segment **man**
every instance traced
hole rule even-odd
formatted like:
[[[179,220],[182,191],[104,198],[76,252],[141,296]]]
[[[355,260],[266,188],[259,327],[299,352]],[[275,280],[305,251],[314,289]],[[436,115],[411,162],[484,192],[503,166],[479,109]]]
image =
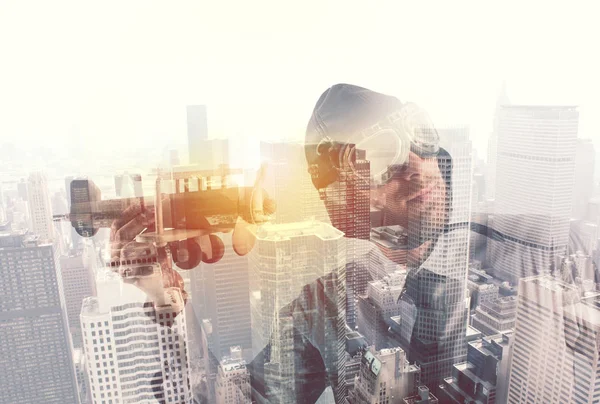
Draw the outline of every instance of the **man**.
[[[309,169],[313,182],[326,206],[333,226],[346,233],[348,262],[346,269],[347,308],[351,308],[352,300],[364,294],[368,282],[382,277],[394,267],[356,226],[361,217],[360,206],[351,207],[361,193],[368,198],[369,206],[379,208],[381,213],[370,221],[371,226],[400,226],[407,231],[406,262],[408,275],[401,301],[403,315],[400,327],[400,337],[411,361],[419,361],[422,383],[434,386],[450,373],[451,365],[464,359],[467,350],[464,340],[467,319],[466,298],[466,270],[468,262],[468,209],[459,209],[453,214],[452,180],[453,167],[451,155],[441,147],[442,140],[425,111],[414,104],[401,102],[396,98],[348,84],[338,84],[325,91],[318,100],[308,125],[305,151]],[[314,306],[327,306],[327,295],[308,302],[304,292],[294,305],[294,312],[310,311]],[[343,375],[343,369],[327,369],[334,394],[339,402],[338,391],[344,392],[343,382],[336,376]],[[321,352],[329,352],[332,348],[315,338],[310,342]],[[466,189],[467,200],[458,198],[455,203],[467,203],[470,190]],[[368,168],[364,168],[363,161],[368,162]]]
[[[466,323],[465,290],[466,241],[462,250],[447,252],[451,233],[468,232],[458,224],[455,230],[450,220],[452,201],[451,183],[452,161],[448,152],[441,148],[439,136],[425,112],[413,104],[401,102],[395,98],[352,85],[338,84],[326,90],[317,102],[307,128],[305,148],[309,174],[329,213],[332,225],[346,234],[348,248],[347,281],[331,273],[306,286],[298,298],[288,304],[278,315],[292,319],[294,370],[295,401],[310,403],[331,393],[339,403],[346,397],[344,374],[344,353],[339,351],[346,330],[335,321],[346,312],[336,293],[347,288],[349,302],[364,291],[366,282],[386,275],[389,260],[368,241],[369,235],[356,230],[356,220],[365,220],[348,216],[348,202],[360,194],[382,212],[376,226],[398,225],[408,230],[407,264],[409,273],[406,290],[402,297],[404,316],[401,335],[407,349],[415,348],[410,358],[431,367],[428,381],[435,382],[438,373],[448,371],[452,361],[464,354],[464,328]],[[272,352],[272,345],[268,343],[249,366],[252,377],[253,398],[259,402],[278,402],[283,389],[269,378]],[[152,213],[133,207],[112,228],[113,249],[115,256],[127,256],[134,237],[145,227],[152,225]],[[183,290],[181,278],[169,265],[168,260],[162,259],[164,287],[177,287]],[[367,171],[358,168],[362,160],[370,163]],[[149,292],[156,289],[149,285],[137,285]],[[450,344],[446,343],[448,333],[455,335]],[[319,316],[326,318],[324,325]],[[464,234],[459,239],[468,240]]]

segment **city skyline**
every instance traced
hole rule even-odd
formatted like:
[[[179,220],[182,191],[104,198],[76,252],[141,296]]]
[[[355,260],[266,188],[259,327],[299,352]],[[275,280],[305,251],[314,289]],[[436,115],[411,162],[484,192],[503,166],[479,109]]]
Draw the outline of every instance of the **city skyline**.
[[[10,339],[12,323],[52,319],[55,339],[37,343],[36,350],[47,349],[46,370],[56,366],[55,387],[82,404],[169,403],[248,403],[253,400],[281,403],[457,403],[471,399],[489,404],[507,402],[594,402],[600,393],[597,335],[600,331],[600,186],[594,174],[597,144],[580,139],[583,108],[570,104],[520,104],[509,83],[498,88],[488,115],[487,153],[479,153],[482,131],[455,119],[449,125],[435,104],[446,99],[449,84],[435,103],[416,96],[410,104],[395,84],[381,85],[384,74],[368,89],[346,83],[327,87],[315,105],[313,95],[303,111],[314,105],[304,141],[280,132],[275,138],[273,128],[296,125],[295,112],[287,112],[237,144],[242,128],[254,126],[253,111],[271,105],[264,99],[274,92],[267,89],[242,113],[236,108],[246,99],[233,100],[227,127],[219,101],[194,100],[156,120],[186,125],[185,139],[140,146],[136,156],[116,150],[114,161],[95,161],[78,168],[89,156],[79,130],[72,133],[63,157],[46,153],[52,165],[41,171],[24,158],[12,169],[10,162],[18,159],[10,145],[0,144],[7,161],[0,166],[0,302],[0,330]],[[40,331],[30,324],[31,341],[17,334],[7,352],[17,372],[0,375],[0,388],[8,386],[1,402],[53,393],[51,383],[36,393],[34,379],[21,391],[14,385],[19,366],[31,366],[27,351]],[[464,107],[464,93],[448,111]],[[137,129],[120,146],[136,143]],[[37,309],[52,300],[51,314]],[[271,112],[276,115],[288,105],[285,100]]]

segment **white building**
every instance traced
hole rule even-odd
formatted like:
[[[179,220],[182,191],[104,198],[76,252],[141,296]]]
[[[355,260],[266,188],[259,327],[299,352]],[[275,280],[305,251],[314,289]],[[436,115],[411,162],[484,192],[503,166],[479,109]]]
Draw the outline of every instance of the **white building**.
[[[260,142],[261,161],[268,164],[268,171],[263,184],[264,188],[277,203],[277,208],[272,217],[271,223],[283,224],[301,222],[307,220],[329,221],[329,217],[323,203],[319,198],[318,192],[315,188],[308,173],[308,167],[305,155],[305,145],[301,142]],[[294,184],[293,188],[288,184]]]
[[[522,106],[513,105],[501,107],[500,112],[496,182],[493,229],[504,236],[502,240],[493,239],[488,242],[491,246],[491,264],[497,276],[516,283],[519,278],[551,272],[554,255],[565,254],[569,235],[569,221],[572,205],[574,164],[579,114],[575,106]]]
[[[390,326],[390,318],[401,314],[400,312],[401,308],[398,299],[404,288],[404,284],[406,277],[406,270],[398,270],[380,280],[370,282],[367,289],[367,295],[359,298],[359,306],[357,323],[359,332],[365,337],[368,345],[374,345],[376,349],[386,348],[390,347],[391,340],[388,330]]]
[[[573,367],[565,370],[573,375],[573,386],[571,402],[576,403],[600,402],[600,296],[597,292],[587,297],[582,298],[581,301],[565,308],[564,331],[567,347],[572,349],[573,361]]]
[[[593,374],[587,373],[574,362],[574,349],[583,349],[584,355],[590,353],[588,346],[584,345],[579,348],[574,344],[565,323],[565,315],[568,307],[577,303],[579,294],[576,287],[546,275],[524,278],[520,281],[519,286],[517,316],[514,337],[512,359],[510,367],[508,399],[509,404],[526,402],[550,404],[557,403],[591,402],[586,398],[583,402],[575,398],[573,388],[576,375],[595,380],[595,370]],[[592,356],[586,360],[594,360],[598,353],[596,348]]]
[[[230,347],[230,356],[224,357],[221,361],[219,365],[216,383],[216,400],[217,404],[251,404],[251,393],[250,374],[247,368],[246,363],[242,358],[242,351],[240,347]]]
[[[365,352],[361,360],[360,370],[355,380],[354,389],[349,399],[351,403],[393,404],[402,402],[403,398],[416,392],[418,377],[420,369],[414,365],[410,365],[403,350],[397,347],[376,351],[372,346],[369,351]]]
[[[190,368],[186,334],[186,322],[181,293],[177,288],[165,289],[161,301],[145,301],[145,294],[132,286],[124,284],[118,275],[111,279],[111,274],[105,273],[103,282],[99,283],[98,297],[91,297],[84,300],[81,312],[81,321],[90,387],[94,404],[120,404],[145,402],[176,403],[192,403],[192,393],[190,385]],[[148,277],[162,277],[159,265],[155,265]]]
[[[72,359],[72,347],[68,328],[58,255],[52,244],[42,242],[35,236],[21,232],[0,231],[0,403],[36,404],[43,403],[54,404],[79,403]]]
[[[596,293],[580,299],[576,287],[548,276],[539,276],[522,279],[519,285],[519,304],[510,373],[508,403],[530,402],[535,403],[584,403],[599,402],[600,395],[600,295]]]
[[[54,237],[54,228],[52,214],[51,204],[46,176],[40,172],[34,172],[29,175],[28,182],[28,201],[31,225],[31,231],[35,234],[40,236],[42,240],[52,240]]]
[[[497,157],[497,152],[499,132],[499,120],[500,110],[502,106],[511,104],[507,95],[506,88],[506,83],[503,82],[501,92],[497,100],[494,119],[494,126],[493,131],[490,135],[488,142],[487,159],[486,185],[485,194],[485,199],[495,199],[496,185]]]
[[[305,392],[296,390],[297,369],[294,357],[295,331],[302,334],[320,351],[336,396],[342,401],[345,397],[345,298],[345,274],[346,242],[342,232],[327,224],[316,222],[264,225],[258,230],[256,244],[250,255],[253,307],[252,327],[257,330],[254,349],[256,355],[270,343],[270,359],[265,365],[265,396],[270,402],[285,403],[303,401]]]
[[[577,139],[574,178],[573,176],[574,188],[572,202],[572,209],[571,218],[580,219],[584,218],[587,213],[588,204],[593,195],[594,189],[595,153],[595,149],[591,139]]]

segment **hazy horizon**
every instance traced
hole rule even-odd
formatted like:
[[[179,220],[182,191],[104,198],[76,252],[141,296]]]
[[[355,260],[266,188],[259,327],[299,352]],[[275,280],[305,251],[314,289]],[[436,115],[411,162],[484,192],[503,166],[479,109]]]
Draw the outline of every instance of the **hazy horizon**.
[[[367,9],[340,2],[322,4],[315,2],[285,7],[275,2],[243,4],[214,3],[209,6],[195,3],[160,5],[134,2],[97,5],[73,3],[4,2],[0,16],[1,41],[5,56],[0,83],[0,105],[5,113],[0,125],[1,143],[10,142],[22,146],[66,147],[77,140],[86,148],[112,150],[116,147],[140,147],[141,143],[161,149],[186,143],[185,105],[207,104],[210,138],[301,139],[314,102],[327,87],[338,82],[350,82],[425,106],[437,124],[469,124],[474,147],[485,157],[496,101],[503,80],[507,82],[508,96],[514,104],[574,104],[580,106],[580,138],[592,138],[598,149],[600,134],[600,122],[591,112],[600,107],[597,74],[600,66],[591,54],[593,37],[600,37],[600,29],[593,25],[591,8],[583,2],[562,7],[541,3],[544,7],[508,2],[494,9],[475,2],[431,5],[378,2]]]

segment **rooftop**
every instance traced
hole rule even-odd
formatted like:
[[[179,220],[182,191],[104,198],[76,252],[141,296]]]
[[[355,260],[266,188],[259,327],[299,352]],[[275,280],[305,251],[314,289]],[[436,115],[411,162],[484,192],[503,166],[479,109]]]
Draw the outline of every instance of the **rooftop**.
[[[25,229],[20,230],[10,231],[0,231],[0,250],[5,249],[25,248],[30,247],[36,247],[53,244],[49,241],[41,240],[39,236],[30,233]]]
[[[329,224],[317,221],[307,221],[303,222],[278,224],[267,223],[259,227],[256,232],[257,240],[275,241],[290,240],[291,238],[303,236],[315,236],[323,240],[330,240],[342,238],[344,233],[330,225]]]
[[[100,314],[99,311],[99,305],[98,298],[96,297],[88,297],[83,300],[82,304],[81,315],[91,316],[92,315],[96,315]]]
[[[221,362],[220,367],[222,368],[224,372],[231,372],[246,369],[246,364],[245,360],[241,359],[237,359],[229,358],[225,357]]]
[[[390,249],[406,249],[407,247],[408,234],[405,228],[398,225],[394,225],[392,226],[388,226],[376,227],[371,229],[371,241],[378,244],[383,247]]]
[[[552,277],[549,275],[541,275],[539,276],[535,276],[523,278],[521,280],[522,283],[525,284],[529,283],[539,285],[545,288],[555,292],[576,292],[577,288],[574,286]]]

